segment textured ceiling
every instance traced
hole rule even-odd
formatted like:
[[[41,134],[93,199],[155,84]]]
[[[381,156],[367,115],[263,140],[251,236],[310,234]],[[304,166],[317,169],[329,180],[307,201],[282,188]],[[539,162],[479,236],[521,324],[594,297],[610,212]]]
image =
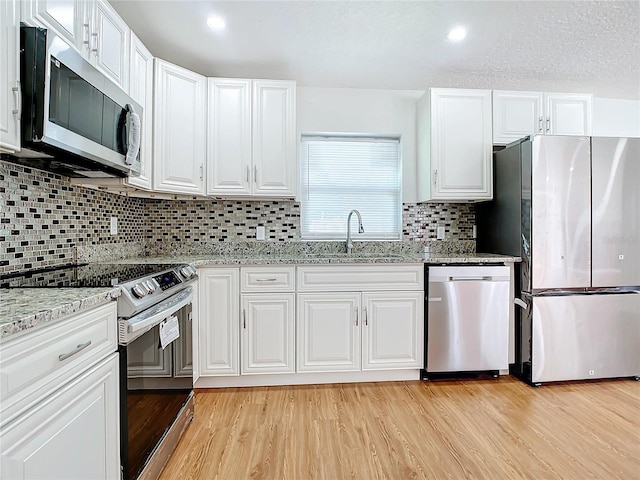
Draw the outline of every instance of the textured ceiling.
[[[207,76],[286,79],[296,79],[299,86],[404,89],[422,90],[428,87],[482,88],[591,93],[601,97],[640,99],[640,1],[497,1],[192,1],[186,0],[138,1],[110,0],[111,4],[132,28],[154,55]],[[457,44],[447,42],[446,33],[457,23],[469,28],[466,40]],[[206,25],[207,16],[214,13],[226,17],[227,27],[222,33],[211,32]]]

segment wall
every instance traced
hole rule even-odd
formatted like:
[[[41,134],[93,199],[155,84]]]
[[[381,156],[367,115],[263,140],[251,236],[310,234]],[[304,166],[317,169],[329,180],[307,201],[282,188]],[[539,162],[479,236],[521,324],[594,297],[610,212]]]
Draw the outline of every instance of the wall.
[[[70,185],[68,179],[55,174],[0,161],[0,220],[1,224],[0,239],[2,246],[0,253],[0,273],[4,273],[76,262],[76,247],[88,245],[124,243],[121,248],[127,250],[128,246],[144,240],[144,230],[140,228],[144,221],[144,203],[141,199],[128,198]],[[110,235],[110,218],[113,214],[118,217],[119,231],[117,235]]]
[[[210,251],[213,244],[255,240],[256,225],[265,225],[267,242],[299,242],[300,212],[299,204],[293,201],[173,200],[137,199],[71,185],[68,179],[55,174],[0,161],[0,240],[2,247],[0,254],[0,274],[9,274],[22,271],[92,260],[96,258],[133,257],[148,254],[159,255],[168,252],[190,251]],[[445,240],[470,240],[475,213],[472,205],[440,204],[421,205],[405,203],[403,207],[403,240],[419,241],[436,239],[436,225],[445,226]],[[119,234],[110,235],[110,216],[118,217]],[[468,242],[463,242],[463,248],[468,248]]]
[[[594,97],[592,107],[593,118],[592,131],[593,136],[621,136],[640,137],[640,101],[619,99],[595,98]]]
[[[392,135],[401,137],[402,150],[402,169],[403,173],[402,184],[403,202],[412,203],[417,201],[416,164],[416,132],[415,127],[416,101],[425,91],[385,90],[297,87],[297,125],[298,135],[308,133],[338,133]]]

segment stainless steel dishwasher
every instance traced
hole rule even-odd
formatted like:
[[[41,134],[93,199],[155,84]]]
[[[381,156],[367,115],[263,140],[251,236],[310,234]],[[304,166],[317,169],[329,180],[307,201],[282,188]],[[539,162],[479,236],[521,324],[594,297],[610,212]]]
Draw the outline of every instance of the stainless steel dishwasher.
[[[506,266],[444,266],[428,268],[427,323],[427,356],[425,378],[431,373],[464,372],[475,372],[490,371],[496,375],[499,370],[508,368],[510,291],[510,269]]]

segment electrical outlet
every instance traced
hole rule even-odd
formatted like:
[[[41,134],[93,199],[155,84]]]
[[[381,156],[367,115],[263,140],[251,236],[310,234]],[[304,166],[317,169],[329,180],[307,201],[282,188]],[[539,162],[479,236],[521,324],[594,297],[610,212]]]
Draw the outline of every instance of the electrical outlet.
[[[439,226],[437,228],[437,239],[442,240],[444,240],[445,236],[445,227]]]
[[[257,226],[256,231],[256,239],[259,240],[265,240],[265,227],[263,226]]]
[[[476,225],[473,225],[472,230],[472,238],[475,239],[477,238],[477,229]]]
[[[118,232],[118,226],[117,217],[111,217],[110,220],[110,234],[112,235],[116,235]]]

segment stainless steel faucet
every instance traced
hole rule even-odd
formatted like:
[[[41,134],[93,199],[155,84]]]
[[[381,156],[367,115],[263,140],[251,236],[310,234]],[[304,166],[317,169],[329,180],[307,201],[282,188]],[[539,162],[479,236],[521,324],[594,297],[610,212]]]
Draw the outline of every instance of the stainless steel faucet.
[[[346,246],[347,254],[351,254],[353,245],[351,238],[351,228],[350,226],[351,218],[354,213],[357,215],[359,224],[359,233],[364,233],[364,227],[363,229],[362,219],[359,211],[354,209],[349,213],[347,221],[347,235]]]

